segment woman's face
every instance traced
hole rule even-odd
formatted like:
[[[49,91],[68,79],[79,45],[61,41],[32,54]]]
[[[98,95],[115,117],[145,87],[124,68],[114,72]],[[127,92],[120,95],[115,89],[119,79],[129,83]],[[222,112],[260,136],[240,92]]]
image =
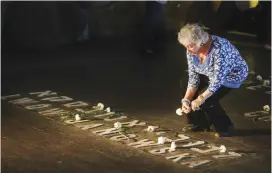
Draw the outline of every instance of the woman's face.
[[[178,39],[179,43],[181,44],[191,53],[197,54],[198,50],[199,52],[200,47],[198,47],[195,43],[191,43],[185,42],[187,43],[183,42],[183,40],[179,38]]]
[[[192,43],[185,46],[186,45],[184,45],[189,52],[193,53],[197,53],[199,50],[199,48],[196,44]]]

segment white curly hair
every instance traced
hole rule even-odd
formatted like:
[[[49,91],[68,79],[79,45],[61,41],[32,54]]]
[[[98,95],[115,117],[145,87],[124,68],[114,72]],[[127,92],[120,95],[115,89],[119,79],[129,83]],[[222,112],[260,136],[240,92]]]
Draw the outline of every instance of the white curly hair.
[[[181,28],[180,32],[178,34],[178,41],[186,47],[190,44],[194,43],[196,46],[200,47],[200,45],[206,43],[209,39],[209,34],[202,29],[198,24],[186,24],[185,26]]]

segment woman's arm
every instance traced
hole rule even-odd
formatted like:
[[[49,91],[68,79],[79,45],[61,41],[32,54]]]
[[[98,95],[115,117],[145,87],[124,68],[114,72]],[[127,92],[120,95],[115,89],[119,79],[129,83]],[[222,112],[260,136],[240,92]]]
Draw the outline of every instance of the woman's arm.
[[[188,99],[190,102],[192,100],[197,90],[197,88],[188,87],[186,91],[186,93],[184,97],[184,99]]]
[[[222,85],[223,80],[226,75],[227,69],[226,63],[225,61],[228,55],[222,50],[221,50],[215,55],[214,62],[214,76],[213,80],[211,80],[209,85],[206,91],[202,94],[201,95],[205,101],[207,99],[215,93]]]
[[[228,69],[226,61],[230,55],[229,56],[230,52],[228,53],[221,48],[214,56],[214,74],[213,78],[210,82],[210,84],[208,88],[209,91],[213,93],[217,90],[222,86],[222,83],[226,75],[227,69]]]
[[[200,82],[199,74],[196,72],[193,66],[193,61],[192,57],[188,54],[187,53],[188,69],[188,75],[189,77],[188,84],[185,96],[184,95],[184,99],[189,99],[187,100],[191,101],[195,94],[198,88],[198,86]]]
[[[214,94],[208,90],[205,91],[205,92],[200,95],[203,97],[204,101],[205,100]]]

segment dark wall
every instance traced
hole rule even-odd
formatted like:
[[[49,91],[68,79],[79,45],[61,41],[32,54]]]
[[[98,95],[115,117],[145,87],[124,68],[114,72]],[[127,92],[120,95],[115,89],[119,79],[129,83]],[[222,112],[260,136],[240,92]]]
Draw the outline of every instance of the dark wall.
[[[76,37],[85,29],[86,19],[89,26],[88,32],[90,36],[90,42],[94,37],[116,36],[116,37],[121,36],[134,35],[140,33],[142,26],[145,9],[145,2],[137,1],[131,2],[119,1],[86,1],[80,2],[76,1],[60,2],[53,2],[48,1],[44,2],[35,2],[31,1],[27,2],[15,2],[1,1],[3,11],[1,10],[3,20],[2,21],[2,46],[17,47],[41,49],[54,47],[65,44],[74,44]],[[177,7],[178,2],[168,2],[165,6],[165,17],[164,15],[167,30],[175,30],[179,28],[185,18],[186,9],[191,2],[182,2],[181,6]],[[87,16],[82,15],[82,9],[87,12]]]
[[[2,34],[3,32],[4,43],[15,46],[31,48],[48,47],[54,47],[58,45],[72,42],[76,32],[82,28],[81,14],[80,16],[79,8],[74,4],[70,2],[12,2],[5,5],[7,9],[4,14],[3,27]],[[4,4],[6,2],[1,2]]]
[[[7,47],[16,47],[36,49],[42,49],[53,48],[62,45],[75,43],[76,39],[85,28],[88,22],[89,41],[91,42],[96,38],[112,36],[118,37],[127,36],[134,36],[141,33],[144,19],[145,5],[145,1],[72,1],[62,2],[46,1],[41,2],[35,1],[23,2],[1,1],[1,16],[2,46]],[[166,31],[176,33],[185,22],[189,20],[196,21],[201,21],[208,27],[219,26],[215,21],[228,21],[228,23],[233,23],[231,16],[238,17],[232,12],[237,10],[234,5],[225,5],[221,7],[219,1],[206,2],[172,1],[168,1],[164,8],[164,13],[163,18]],[[216,14],[221,17],[215,18]]]

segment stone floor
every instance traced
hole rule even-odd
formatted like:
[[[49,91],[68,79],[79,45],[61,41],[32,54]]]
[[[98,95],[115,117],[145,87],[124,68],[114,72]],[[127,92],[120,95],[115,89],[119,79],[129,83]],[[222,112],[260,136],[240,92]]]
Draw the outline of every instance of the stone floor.
[[[236,130],[234,136],[216,140],[212,135],[190,134],[190,136],[220,145],[230,146],[244,155],[243,159],[238,159],[230,164],[221,161],[219,165],[196,169],[191,169],[180,164],[174,164],[160,157],[110,141],[87,132],[46,119],[38,114],[20,109],[9,104],[2,100],[2,172],[71,172],[75,171],[86,172],[93,171],[98,172],[188,172],[192,171],[199,172],[261,172],[270,172],[271,154],[271,134],[270,121],[266,122],[262,119],[254,121],[244,115],[255,115],[257,111],[262,111],[264,105],[271,105],[270,95],[266,92],[272,91],[270,87],[257,87],[263,83],[255,79],[257,75],[270,80],[271,62],[270,52],[257,45],[240,41],[236,46],[249,65],[249,69],[256,72],[242,87],[234,91],[228,96],[222,100],[222,105],[235,123]],[[180,82],[182,86],[187,83],[187,66],[185,54],[185,49],[173,41],[169,41],[160,49],[160,53],[150,56],[142,56],[139,52],[138,47],[135,42],[120,43],[116,40],[112,42],[106,42],[93,45],[70,46],[59,50],[44,52],[16,52],[2,55],[2,96],[12,94],[26,94],[32,92],[50,90],[72,98],[93,104],[101,102],[115,110],[123,111],[129,117],[153,123],[152,124],[181,131],[183,123],[181,117],[175,115],[175,111],[179,106],[181,96]]]

